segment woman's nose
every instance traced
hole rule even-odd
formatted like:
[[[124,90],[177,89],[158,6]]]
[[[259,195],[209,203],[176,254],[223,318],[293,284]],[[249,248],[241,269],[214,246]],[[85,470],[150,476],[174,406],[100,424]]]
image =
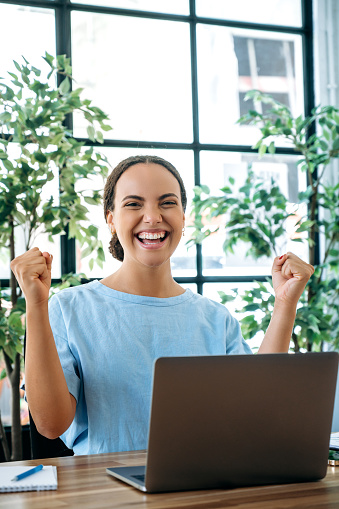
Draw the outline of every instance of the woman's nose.
[[[157,208],[148,208],[144,213],[144,221],[145,223],[156,224],[162,222],[162,217],[159,209]]]

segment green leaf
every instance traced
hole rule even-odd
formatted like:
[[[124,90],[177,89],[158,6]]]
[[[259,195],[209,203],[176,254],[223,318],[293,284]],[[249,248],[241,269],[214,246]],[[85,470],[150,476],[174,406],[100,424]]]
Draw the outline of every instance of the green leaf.
[[[284,128],[283,130],[283,134],[287,136],[292,134],[292,130],[289,128]]]
[[[319,140],[319,144],[320,148],[324,151],[327,151],[328,149],[328,144],[323,140]]]
[[[274,154],[275,152],[275,145],[273,141],[272,141],[269,146],[268,148],[268,152],[271,154]]]
[[[29,76],[30,72],[29,68],[27,66],[23,66],[22,69],[22,73],[26,75],[27,76]]]
[[[243,308],[245,312],[250,311],[255,311],[261,308],[261,305],[259,304],[252,303],[254,304],[249,304],[245,306],[243,307],[245,308]]]
[[[103,143],[104,141],[103,135],[101,131],[97,131],[96,136],[96,138],[99,143]]]
[[[41,152],[36,152],[33,154],[36,161],[43,163],[46,163],[47,161],[47,157]]]
[[[306,232],[304,231],[309,231],[312,226],[314,225],[315,221],[307,220],[306,220],[299,225],[297,229],[297,233]]]
[[[86,196],[84,198],[85,202],[91,205],[98,205],[98,200],[92,197]]]
[[[14,211],[13,214],[13,216],[17,219],[19,224],[25,224],[26,220],[27,220],[26,216],[22,213],[18,211]]]
[[[103,131],[108,131],[112,130],[112,127],[109,125],[108,125],[101,123],[100,126]]]
[[[2,162],[3,166],[9,171],[14,171],[14,167],[11,161],[7,159],[3,159]]]
[[[33,65],[32,67],[32,71],[33,71],[35,75],[39,77],[41,75],[41,71],[35,67]]]
[[[91,141],[96,141],[95,138],[95,130],[93,126],[91,125],[90,124],[87,128],[87,132],[88,136]]]
[[[265,154],[267,150],[267,146],[265,144],[261,144],[259,148],[259,151],[258,152],[260,157],[261,157]]]
[[[24,83],[28,85],[30,84],[29,78],[23,73],[21,76]]]
[[[70,81],[68,77],[66,77],[61,83],[59,87],[59,90],[62,95],[64,95],[68,93],[70,89]]]
[[[336,151],[339,150],[339,137],[337,137],[334,141],[332,145],[332,150]]]
[[[11,115],[8,111],[6,111],[0,114],[0,124],[3,123],[5,123],[11,120],[12,116]]]
[[[52,138],[50,142],[53,145],[59,145],[59,144],[62,140],[64,138],[65,134],[63,131]]]
[[[222,291],[218,291],[218,293],[221,299],[221,303],[224,304],[234,301],[236,297],[236,295],[232,295],[226,294],[226,293]]]
[[[89,246],[88,246],[82,251],[81,252],[81,258],[84,258],[90,255],[93,251],[93,249]]]
[[[21,73],[21,67],[17,62],[13,60],[13,62],[17,70]]]
[[[54,57],[46,52],[45,51],[45,56],[43,58],[50,66],[54,68]]]

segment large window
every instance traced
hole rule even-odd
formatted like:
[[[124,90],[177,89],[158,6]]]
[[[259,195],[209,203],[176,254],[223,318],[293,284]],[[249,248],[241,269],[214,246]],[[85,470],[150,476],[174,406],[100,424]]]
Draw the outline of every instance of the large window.
[[[51,54],[66,54],[72,58],[73,73],[78,85],[84,87],[86,96],[110,115],[113,130],[106,133],[102,149],[113,167],[122,159],[133,154],[157,154],[171,161],[181,173],[191,202],[194,185],[206,184],[216,193],[231,175],[241,187],[249,165],[269,183],[273,175],[293,206],[297,201],[298,190],[305,189],[305,177],[297,169],[297,156],[286,146],[279,147],[276,154],[259,159],[252,146],[259,136],[256,128],[236,126],[237,119],[254,105],[243,101],[247,91],[254,88],[267,92],[290,107],[294,115],[308,114],[313,106],[312,3],[306,0],[240,0],[234,2],[219,0],[93,0],[24,1],[0,0],[1,41],[0,65],[1,75],[12,68],[12,60],[20,60],[22,55],[38,67],[43,63],[41,56],[47,51]],[[203,245],[187,249],[186,245],[190,232],[188,218],[186,234],[172,260],[173,276],[184,286],[218,300],[218,290],[229,291],[235,286],[240,290],[250,288],[255,280],[264,280],[270,273],[271,259],[258,263],[244,256],[241,246],[234,255],[225,257],[222,248],[224,235],[218,234],[210,237]],[[101,208],[93,207],[90,212],[90,221],[99,228],[99,235],[106,249],[106,261],[102,270],[96,266],[90,270],[87,258],[81,258],[81,249],[73,240],[57,239],[52,246],[42,235],[35,244],[54,253],[54,277],[57,281],[63,273],[83,272],[90,278],[100,278],[116,270],[119,264],[108,252],[109,233]],[[73,120],[74,135],[90,146],[82,120],[76,116]],[[9,286],[9,265],[0,257],[0,278],[2,286]],[[21,232],[17,232],[16,255],[20,254],[24,248]],[[235,308],[242,306],[238,298],[234,303]],[[103,186],[102,182],[94,182],[90,185]],[[59,189],[51,189],[50,194],[57,194]],[[300,255],[306,259],[306,253],[300,250]]]
[[[256,88],[269,93],[290,107],[295,115],[311,110],[313,96],[311,70],[305,64],[312,61],[311,49],[310,2],[298,0],[273,0],[227,2],[204,0],[174,2],[147,0],[121,2],[117,0],[74,3],[64,0],[56,4],[37,1],[33,3],[0,2],[1,25],[0,40],[7,49],[0,54],[1,71],[9,70],[13,59],[19,60],[22,54],[32,62],[39,64],[46,49],[51,54],[66,52],[71,56],[74,76],[89,98],[110,115],[114,130],[106,134],[103,150],[113,166],[122,158],[135,153],[156,153],[172,161],[182,174],[191,199],[193,184],[205,183],[215,190],[222,187],[227,176],[233,176],[242,184],[249,163],[269,179],[272,175],[281,182],[282,190],[295,195],[289,197],[292,203],[296,201],[296,190],[304,187],[303,177],[297,171],[296,160],[286,147],[279,148],[276,156],[259,161],[251,147],[258,137],[256,128],[235,126],[238,117],[254,106],[243,100],[247,91]],[[199,292],[204,292],[203,285],[227,280],[230,275],[248,280],[268,275],[270,260],[260,266],[237,255],[226,259],[222,251],[222,237],[214,237],[201,248],[187,250],[183,242],[173,260],[173,273],[183,283],[197,284]],[[62,272],[83,271],[91,278],[101,277],[118,266],[108,253],[103,271],[95,266],[91,272],[77,245],[75,259],[69,256],[71,241],[60,244],[57,240],[53,250],[62,251],[54,275],[57,279]],[[92,210],[91,219],[99,228],[101,238],[107,246],[109,236],[100,210]],[[86,130],[80,118],[73,118],[74,135],[86,141]],[[2,266],[0,274],[4,284],[9,275],[7,266]],[[17,253],[24,248],[18,231]],[[11,30],[14,22],[18,30]]]
[[[278,148],[277,154],[259,160],[252,146],[258,137],[257,128],[235,125],[238,117],[254,106],[243,100],[247,91],[256,88],[269,93],[290,107],[295,115],[309,112],[313,104],[311,3],[304,0],[271,0],[226,2],[219,0],[160,0],[112,0],[72,2],[68,0],[17,2],[8,0],[0,3],[1,30],[0,39],[4,50],[0,56],[1,73],[11,68],[11,61],[23,55],[31,61],[41,65],[43,52],[68,54],[72,58],[73,75],[88,97],[110,115],[113,131],[107,132],[102,150],[113,166],[125,156],[140,153],[159,154],[174,163],[183,176],[191,201],[193,185],[203,183],[216,192],[231,175],[241,185],[249,165],[268,181],[273,175],[292,204],[297,202],[297,191],[305,187],[304,177],[297,169],[297,156],[287,147]],[[187,249],[185,243],[190,235],[187,227],[186,236],[173,259],[173,273],[180,283],[190,285],[198,292],[212,294],[208,286],[232,281],[249,282],[268,276],[271,259],[258,264],[241,256],[241,249],[236,255],[225,257],[222,250],[222,234],[213,236],[201,247]],[[86,258],[82,259],[80,248],[71,240],[60,242],[57,238],[54,246],[46,246],[55,252],[55,279],[70,271],[83,272],[90,278],[99,278],[120,266],[107,252],[104,267],[90,269]],[[92,208],[91,220],[99,229],[99,236],[107,247],[109,235],[101,210]],[[74,135],[90,145],[82,120],[76,116],[73,120]],[[2,265],[0,274],[4,286],[9,276],[7,265]],[[17,254],[24,248],[18,231]],[[43,237],[36,244],[47,242]],[[10,29],[15,22],[16,30]]]

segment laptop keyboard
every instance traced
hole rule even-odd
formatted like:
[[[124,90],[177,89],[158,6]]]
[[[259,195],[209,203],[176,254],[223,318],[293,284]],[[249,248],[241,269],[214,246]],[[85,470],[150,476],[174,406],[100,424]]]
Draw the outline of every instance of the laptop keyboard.
[[[130,476],[137,480],[143,482],[145,481],[145,474],[137,474],[132,476]]]

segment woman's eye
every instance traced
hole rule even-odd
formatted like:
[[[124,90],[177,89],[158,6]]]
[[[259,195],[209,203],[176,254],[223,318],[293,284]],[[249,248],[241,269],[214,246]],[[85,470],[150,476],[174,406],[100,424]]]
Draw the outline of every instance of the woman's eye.
[[[130,203],[126,203],[125,206],[126,207],[130,207],[132,208],[141,206],[140,205],[140,204],[136,202],[128,202]]]
[[[162,205],[171,206],[176,205],[176,202],[174,201],[166,201],[162,203]]]

